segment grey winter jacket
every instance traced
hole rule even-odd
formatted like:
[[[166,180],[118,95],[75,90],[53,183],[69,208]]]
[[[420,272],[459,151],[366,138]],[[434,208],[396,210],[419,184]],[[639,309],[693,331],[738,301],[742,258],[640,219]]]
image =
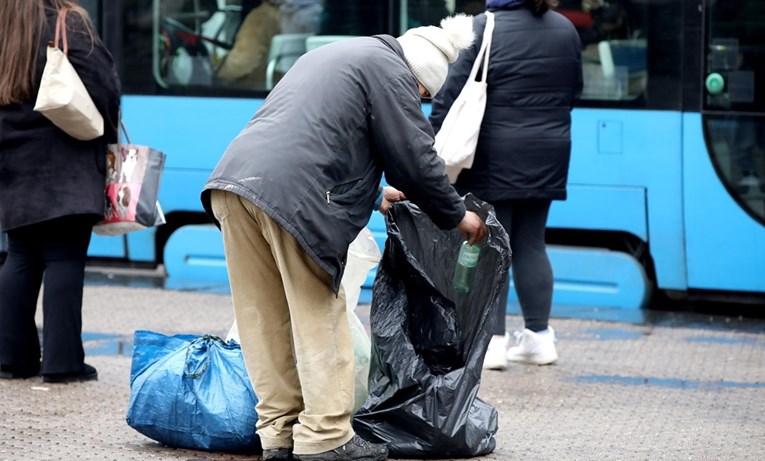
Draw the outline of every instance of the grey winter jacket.
[[[456,227],[464,216],[465,208],[461,198],[449,184],[444,168],[433,147],[433,131],[421,109],[416,80],[403,59],[403,52],[396,40],[387,35],[351,39],[324,46],[302,56],[269,95],[248,125],[230,144],[201,193],[203,205],[215,222],[210,205],[210,190],[217,189],[231,191],[254,203],[292,235],[312,258],[333,277],[333,290],[337,292],[346,262],[348,246],[370,219],[383,171],[388,183],[402,191],[443,229]]]
[[[472,169],[461,171],[455,186],[461,194],[471,192],[479,198],[489,202],[522,199],[565,199],[571,145],[570,128],[571,122],[570,111],[582,88],[581,48],[579,36],[570,21],[554,11],[549,11],[537,18],[525,6],[511,9],[494,11],[495,21],[487,83],[487,103]],[[486,22],[486,14],[474,18],[474,30],[478,38],[471,48],[463,51],[450,69],[445,85],[434,99],[430,120],[437,133],[449,109],[465,83],[480,46]]]
[[[33,110],[35,98],[15,104],[0,106],[0,227],[5,231],[69,215],[92,215],[94,223],[104,215],[104,189],[106,169],[106,143],[116,142],[120,100],[119,79],[112,57],[99,39],[92,43],[82,18],[73,12],[67,15],[68,57],[104,119],[104,135],[92,141],[82,141],[72,138],[39,113]],[[36,86],[39,85],[46,60],[47,43],[53,41],[57,12],[50,8],[46,12],[48,27],[39,43]]]

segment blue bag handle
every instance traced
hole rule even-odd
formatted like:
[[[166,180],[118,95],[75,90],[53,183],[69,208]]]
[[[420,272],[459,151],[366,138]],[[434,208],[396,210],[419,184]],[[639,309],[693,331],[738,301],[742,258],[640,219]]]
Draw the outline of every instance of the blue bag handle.
[[[184,375],[192,379],[197,379],[203,376],[208,369],[210,364],[210,353],[205,354],[204,363],[199,371],[193,371],[189,366],[197,362],[192,359],[192,353],[197,350],[203,349],[203,346],[207,346],[207,349],[215,343],[225,346],[224,341],[219,337],[212,335],[204,335],[192,341],[186,349]]]

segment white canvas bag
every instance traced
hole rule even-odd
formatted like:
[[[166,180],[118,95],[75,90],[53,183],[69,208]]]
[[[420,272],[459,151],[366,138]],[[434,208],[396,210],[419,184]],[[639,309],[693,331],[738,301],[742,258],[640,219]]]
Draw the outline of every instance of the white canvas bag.
[[[91,140],[102,136],[104,131],[104,121],[81,80],[67,57],[68,45],[65,20],[68,9],[61,9],[58,15],[56,25],[54,42],[49,44],[46,55],[47,59],[43,74],[34,109],[42,114],[58,127],[71,136],[80,140]],[[59,47],[60,39],[63,43],[63,52]]]
[[[487,78],[494,20],[493,12],[486,11],[487,22],[483,35],[482,43],[466,83],[447,114],[441,127],[435,138],[435,148],[438,154],[446,162],[446,171],[449,177],[450,183],[454,184],[462,169],[468,169],[472,166],[486,104]],[[476,80],[479,68],[482,68],[481,80]]]

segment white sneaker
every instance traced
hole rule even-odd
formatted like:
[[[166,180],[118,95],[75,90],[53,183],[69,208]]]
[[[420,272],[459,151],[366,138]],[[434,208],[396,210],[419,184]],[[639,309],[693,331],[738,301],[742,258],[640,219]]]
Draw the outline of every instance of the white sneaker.
[[[510,337],[508,333],[504,335],[493,335],[491,339],[484,359],[483,368],[484,369],[503,371],[507,368],[507,353],[510,343]]]
[[[525,328],[523,332],[513,332],[516,339],[516,345],[508,349],[506,357],[508,361],[540,365],[547,365],[556,361],[558,357],[555,345],[555,334],[553,328],[548,326],[547,333],[537,333]]]

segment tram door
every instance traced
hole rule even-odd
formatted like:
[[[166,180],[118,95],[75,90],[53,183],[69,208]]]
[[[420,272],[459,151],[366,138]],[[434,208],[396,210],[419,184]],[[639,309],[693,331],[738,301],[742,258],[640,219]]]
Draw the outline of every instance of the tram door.
[[[685,219],[689,288],[752,292],[765,290],[765,1],[750,1],[721,0],[716,2],[705,2],[702,77],[702,106],[700,120],[693,120],[694,114],[685,122],[684,164],[685,184]]]

